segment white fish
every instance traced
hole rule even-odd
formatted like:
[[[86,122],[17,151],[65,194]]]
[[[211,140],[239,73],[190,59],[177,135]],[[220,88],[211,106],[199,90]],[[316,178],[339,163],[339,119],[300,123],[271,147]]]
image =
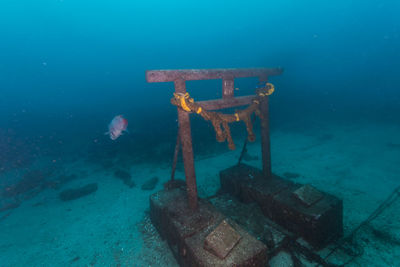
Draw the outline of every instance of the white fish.
[[[128,121],[121,115],[117,115],[119,116],[115,116],[108,126],[108,132],[105,133],[105,134],[110,136],[111,140],[116,140],[119,136],[123,134],[124,131],[127,131]]]

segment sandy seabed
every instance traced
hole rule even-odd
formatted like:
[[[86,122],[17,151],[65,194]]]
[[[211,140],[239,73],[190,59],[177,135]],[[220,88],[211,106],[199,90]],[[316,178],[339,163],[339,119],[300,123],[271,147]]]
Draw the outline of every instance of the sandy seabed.
[[[19,207],[0,212],[0,266],[178,266],[165,241],[161,240],[148,217],[150,195],[160,189],[170,176],[170,168],[156,163],[133,165],[128,170],[136,186],[131,188],[113,176],[113,172],[105,170],[84,160],[76,160],[63,165],[63,174],[85,174],[65,185],[62,189],[80,186],[90,183],[98,183],[98,189],[95,193],[75,200],[64,202],[59,199],[59,190],[48,188],[22,202]],[[371,214],[400,183],[400,126],[392,124],[375,124],[359,122],[359,123],[321,125],[309,131],[281,130],[272,131],[271,135],[273,172],[299,183],[309,183],[320,190],[330,193],[342,199],[344,206],[344,227],[345,235],[349,233]],[[394,203],[360,233],[359,245],[363,247],[364,253],[348,266],[400,266],[400,203]],[[195,161],[199,196],[204,197],[215,194],[219,188],[219,171],[231,166],[237,162],[240,150],[241,149],[199,159]],[[244,162],[260,168],[260,146],[259,140],[248,145],[248,154],[252,155]],[[154,190],[142,190],[141,185],[148,179],[155,176],[161,178]],[[176,175],[179,179],[184,177],[183,172],[179,169]],[[285,266],[275,260],[272,266]],[[370,233],[385,233],[389,236],[374,234]],[[238,145],[241,140],[235,140]]]

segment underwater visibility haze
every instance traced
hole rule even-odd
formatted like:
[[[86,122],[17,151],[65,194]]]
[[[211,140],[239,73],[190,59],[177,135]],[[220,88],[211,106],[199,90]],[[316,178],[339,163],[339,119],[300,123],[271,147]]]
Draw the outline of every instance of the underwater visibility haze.
[[[217,142],[213,125],[198,114],[190,114],[191,130],[198,196],[212,204],[223,214],[263,243],[267,251],[264,263],[270,266],[306,266],[313,263],[352,266],[400,266],[400,148],[400,2],[393,0],[282,1],[240,0],[169,1],[87,0],[1,0],[0,8],[0,266],[185,266],[151,221],[149,198],[161,190],[170,179],[178,130],[177,106],[171,105],[174,91],[174,82],[148,83],[145,71],[170,69],[283,68],[282,74],[268,77],[276,89],[269,97],[269,122],[272,172],[292,185],[307,185],[342,202],[343,234],[322,248],[309,249],[309,257],[299,250],[300,245],[284,246],[273,238],[267,239],[264,216],[244,215],[240,211],[253,209],[221,190],[220,171],[236,165],[239,158],[247,165],[263,169],[259,115],[254,122],[255,141],[244,144],[248,134],[244,122],[231,122],[230,129],[236,149],[230,150],[226,142]],[[186,89],[195,102],[222,98],[222,79],[186,81]],[[260,84],[257,77],[234,79],[235,96],[253,95]],[[175,179],[186,180],[182,153],[178,153]],[[218,111],[232,115],[244,106]]]

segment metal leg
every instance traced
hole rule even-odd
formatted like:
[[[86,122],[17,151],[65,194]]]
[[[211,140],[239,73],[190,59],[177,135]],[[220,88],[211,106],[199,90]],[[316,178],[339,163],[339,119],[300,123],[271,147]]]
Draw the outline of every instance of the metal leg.
[[[182,153],[184,165],[188,197],[189,207],[194,210],[197,209],[198,204],[197,195],[197,189],[195,172],[194,165],[194,160],[192,144],[191,131],[189,113],[181,109],[178,109],[179,133],[181,139],[182,149]],[[174,82],[175,86],[176,93],[186,93],[185,80],[179,79]]]

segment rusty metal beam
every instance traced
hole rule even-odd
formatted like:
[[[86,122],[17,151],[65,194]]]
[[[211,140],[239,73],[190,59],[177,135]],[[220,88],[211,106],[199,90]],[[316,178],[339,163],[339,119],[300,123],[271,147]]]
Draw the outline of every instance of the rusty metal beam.
[[[243,69],[237,68],[233,68],[231,69],[193,69],[171,70],[152,70],[146,71],[146,78],[147,82],[169,82],[174,81],[178,79],[189,80],[227,79],[231,80],[235,78],[256,77],[260,77],[273,76],[279,75],[283,72],[283,68],[247,68]]]
[[[269,97],[267,96],[265,97],[264,97],[260,104],[260,111],[262,115],[261,118],[261,143],[263,170],[264,176],[268,179],[272,177],[271,162],[270,136],[269,121]]]
[[[223,99],[210,100],[204,101],[199,101],[195,103],[198,103],[203,109],[208,110],[215,110],[228,108],[247,105],[251,104],[252,99],[256,96],[254,95],[248,95],[250,96],[235,97]]]
[[[229,99],[234,97],[234,77],[230,76],[228,77],[224,77],[222,81],[222,90],[223,88],[222,95],[223,99]]]
[[[270,137],[269,118],[269,96],[265,96],[260,103],[260,110],[261,138],[261,145],[263,173],[265,178],[269,180],[272,176],[271,157]],[[267,83],[268,77],[264,76],[260,77],[259,81],[263,83]]]
[[[190,122],[189,113],[181,109],[178,109],[179,134],[181,139],[182,149],[182,154],[184,165],[188,197],[189,207],[194,210],[197,209],[198,204],[197,193],[197,188],[195,172],[194,165],[194,160],[192,144],[191,129]],[[185,80],[179,79],[174,82],[176,92],[184,94],[186,91]]]

